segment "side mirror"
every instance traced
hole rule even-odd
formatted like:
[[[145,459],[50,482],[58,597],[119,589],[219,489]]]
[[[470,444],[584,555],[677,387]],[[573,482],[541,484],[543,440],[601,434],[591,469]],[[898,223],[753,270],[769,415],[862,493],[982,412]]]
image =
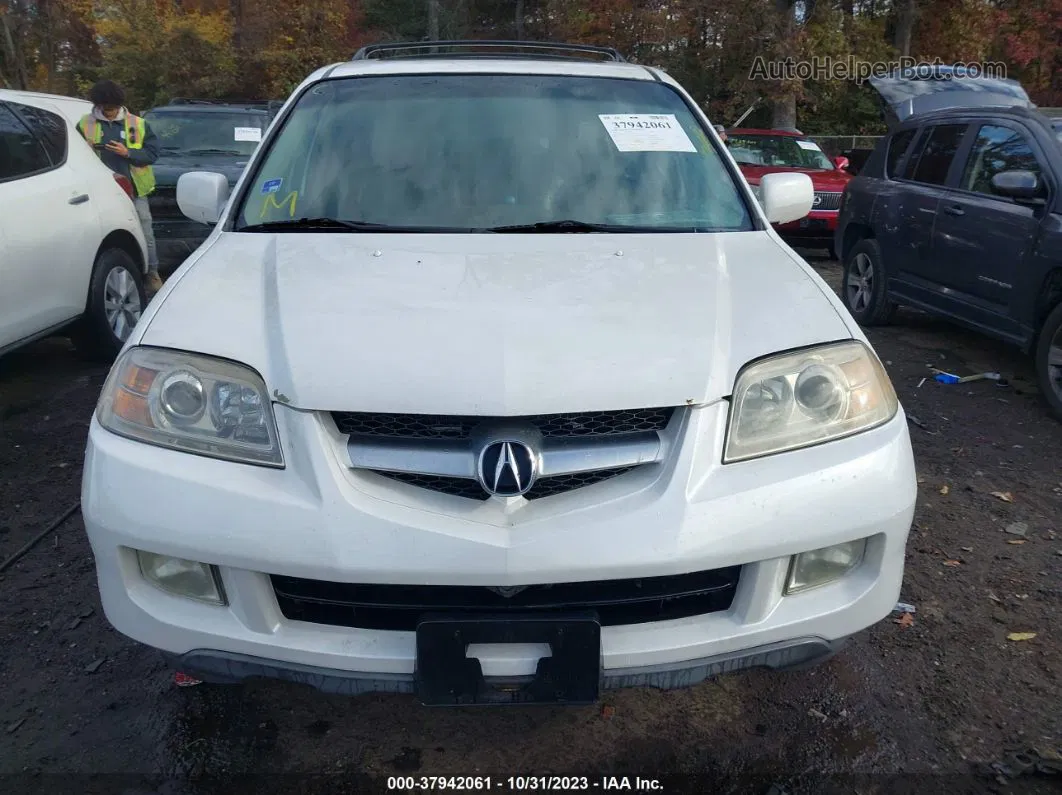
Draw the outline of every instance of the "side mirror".
[[[848,158],[842,155],[833,158],[833,162],[837,169],[842,170],[848,169],[850,162]]]
[[[759,188],[759,199],[768,221],[773,224],[783,224],[803,218],[811,212],[814,199],[814,189],[810,176],[802,173],[771,173],[762,177]]]
[[[1019,201],[1023,200],[1027,201],[1043,198],[1043,184],[1039,176],[1033,172],[1020,170],[1013,170],[996,174],[991,181],[992,190],[999,195],[1011,198]]]
[[[224,175],[210,172],[190,172],[179,176],[176,192],[177,204],[182,213],[192,220],[207,224],[216,224],[223,213],[229,198],[230,188],[228,180]]]

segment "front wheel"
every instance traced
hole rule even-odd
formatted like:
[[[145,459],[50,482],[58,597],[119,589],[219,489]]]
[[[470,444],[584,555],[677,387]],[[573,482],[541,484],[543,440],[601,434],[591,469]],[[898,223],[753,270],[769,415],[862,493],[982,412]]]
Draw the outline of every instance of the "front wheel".
[[[97,259],[90,284],[87,309],[73,338],[78,348],[93,358],[112,360],[121,349],[138,321],[147,302],[143,282],[143,277],[131,256],[122,249],[112,248],[101,253]]]
[[[844,266],[844,273],[842,283],[842,299],[846,307],[856,321],[863,326],[872,326],[888,324],[895,312],[897,306],[888,300],[886,279],[879,245],[874,239],[865,239],[860,241],[848,252]]]
[[[1046,401],[1056,416],[1062,421],[1062,304],[1058,304],[1048,316],[1040,332],[1035,356],[1039,387]]]

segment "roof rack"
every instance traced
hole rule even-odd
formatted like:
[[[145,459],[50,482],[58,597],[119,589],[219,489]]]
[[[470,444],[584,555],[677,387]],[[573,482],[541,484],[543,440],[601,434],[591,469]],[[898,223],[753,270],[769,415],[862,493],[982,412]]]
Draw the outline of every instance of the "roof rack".
[[[399,42],[368,45],[360,49],[353,55],[352,60],[382,59],[387,57],[442,58],[465,57],[500,58],[511,57],[561,59],[592,55],[616,62],[627,62],[624,57],[616,48],[557,42],[497,40],[455,40],[439,41],[426,40],[414,42]],[[484,52],[484,50],[494,50],[503,52]]]

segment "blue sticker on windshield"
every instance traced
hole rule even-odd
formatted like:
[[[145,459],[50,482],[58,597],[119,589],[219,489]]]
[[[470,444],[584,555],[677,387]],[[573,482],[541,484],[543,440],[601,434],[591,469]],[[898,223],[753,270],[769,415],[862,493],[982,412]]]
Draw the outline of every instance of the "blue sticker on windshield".
[[[275,179],[272,179],[265,182],[262,187],[261,192],[263,194],[277,193],[281,188],[283,180],[280,177]]]

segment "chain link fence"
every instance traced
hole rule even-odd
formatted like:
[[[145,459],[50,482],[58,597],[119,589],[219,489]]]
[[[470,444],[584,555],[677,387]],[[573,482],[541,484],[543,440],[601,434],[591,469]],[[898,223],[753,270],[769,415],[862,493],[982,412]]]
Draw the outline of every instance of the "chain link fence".
[[[833,157],[852,149],[873,149],[882,136],[813,136],[807,136],[819,145],[827,155]]]

